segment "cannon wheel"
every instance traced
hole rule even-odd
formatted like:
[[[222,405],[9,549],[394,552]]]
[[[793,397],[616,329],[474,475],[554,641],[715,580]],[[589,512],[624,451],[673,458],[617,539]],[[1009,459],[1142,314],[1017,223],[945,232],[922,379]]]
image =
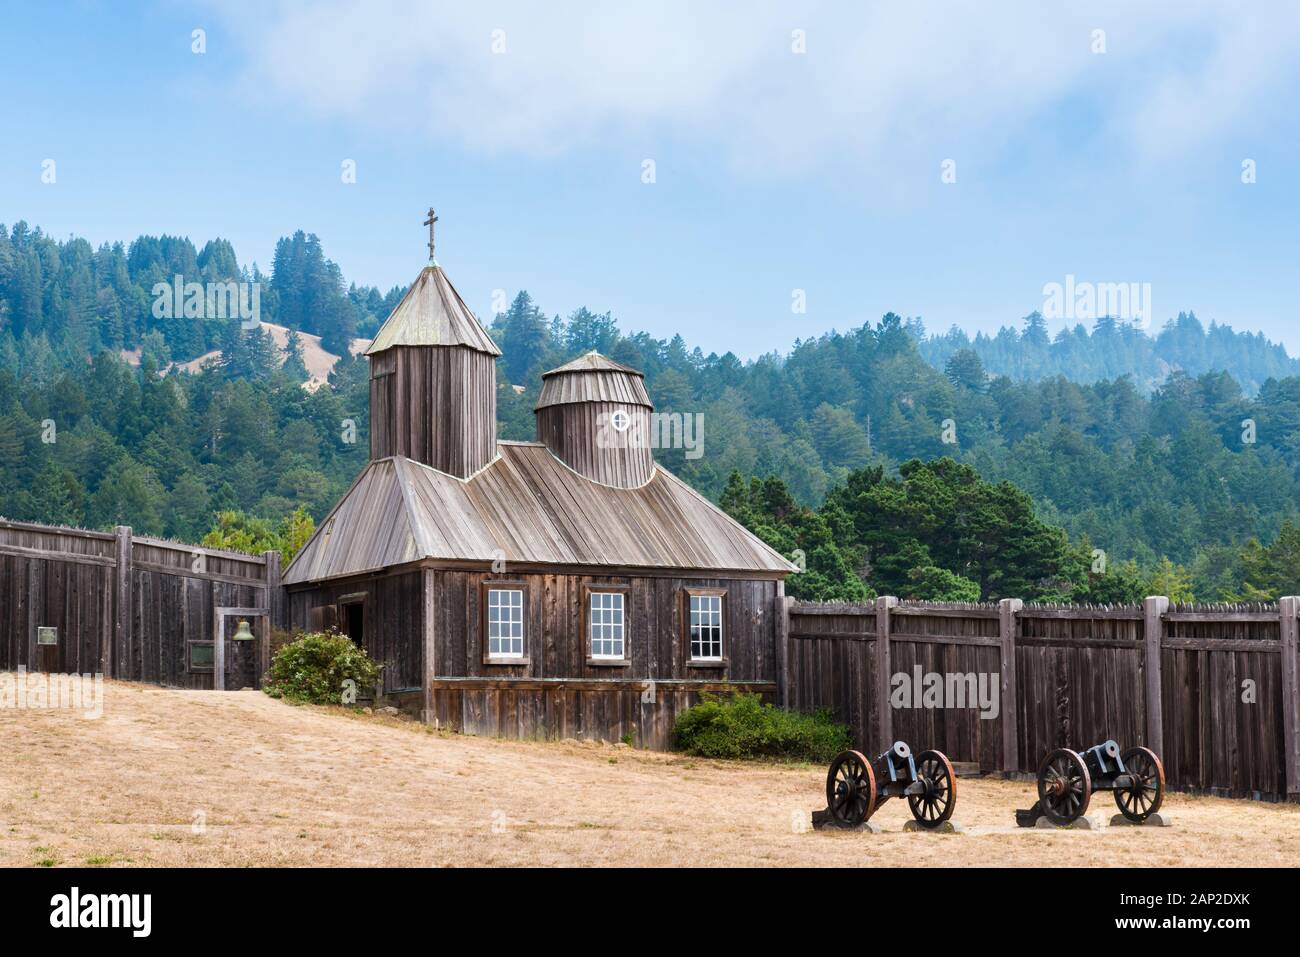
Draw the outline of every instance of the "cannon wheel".
[[[1039,806],[1045,816],[1055,824],[1062,825],[1069,824],[1086,813],[1090,801],[1092,788],[1089,772],[1081,756],[1073,750],[1062,748],[1051,752],[1041,765],[1038,776]]]
[[[1153,751],[1144,747],[1136,747],[1124,752],[1121,758],[1127,772],[1137,780],[1132,788],[1114,790],[1115,804],[1126,819],[1140,824],[1161,807],[1165,789],[1165,776],[1163,764]]]
[[[852,750],[840,752],[833,760],[827,774],[826,792],[827,804],[831,817],[837,825],[847,827],[860,825],[868,819],[875,809],[877,796],[876,784],[871,762],[862,753]]]
[[[956,776],[950,761],[941,751],[927,750],[919,755],[916,760],[918,778],[926,782],[925,794],[908,796],[908,801],[913,817],[921,827],[931,829],[936,828],[951,818],[956,802]]]

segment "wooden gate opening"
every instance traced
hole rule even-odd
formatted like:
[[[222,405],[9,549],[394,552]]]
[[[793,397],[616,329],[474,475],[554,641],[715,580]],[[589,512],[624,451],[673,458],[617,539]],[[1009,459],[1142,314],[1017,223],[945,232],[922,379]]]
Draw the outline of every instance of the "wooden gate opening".
[[[227,682],[228,655],[233,653],[243,658],[242,664],[251,670],[252,687],[259,687],[262,676],[269,666],[269,628],[270,610],[266,608],[232,607],[215,606],[213,610],[214,633],[213,638],[213,690],[225,690]],[[247,619],[253,627],[256,638],[254,642],[229,642],[228,623],[239,619]],[[251,648],[237,651],[233,648],[234,644],[249,644]]]

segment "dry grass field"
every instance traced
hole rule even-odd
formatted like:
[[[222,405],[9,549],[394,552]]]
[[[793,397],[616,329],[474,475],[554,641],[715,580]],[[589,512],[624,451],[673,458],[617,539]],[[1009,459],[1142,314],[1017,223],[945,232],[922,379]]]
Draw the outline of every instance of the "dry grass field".
[[[824,768],[709,761],[598,744],[509,742],[429,732],[410,720],[283,704],[252,691],[213,694],[108,682],[103,717],[89,721],[74,711],[0,711],[0,866],[596,865],[967,865],[1293,865],[1300,850],[1300,807],[1171,795],[1165,805],[1176,826],[1165,829],[1108,828],[1095,832],[1049,832],[1016,829],[1011,809],[1031,804],[1031,783],[961,779],[956,817],[968,830],[958,835],[902,834],[906,804],[891,800],[876,814],[883,835],[797,830],[821,801]],[[1093,804],[1108,820],[1114,805],[1102,794]]]

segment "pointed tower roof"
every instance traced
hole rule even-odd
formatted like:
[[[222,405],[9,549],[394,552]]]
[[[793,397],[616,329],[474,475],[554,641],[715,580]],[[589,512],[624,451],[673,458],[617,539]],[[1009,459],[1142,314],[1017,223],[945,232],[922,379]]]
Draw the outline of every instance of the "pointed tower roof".
[[[614,361],[593,350],[563,365],[543,374],[543,384],[535,410],[554,405],[578,402],[616,402],[653,407],[644,384],[644,376],[642,372]]]
[[[432,261],[422,271],[384,323],[365,354],[373,355],[395,346],[465,346],[497,357],[502,353],[458,293],[439,265]]]

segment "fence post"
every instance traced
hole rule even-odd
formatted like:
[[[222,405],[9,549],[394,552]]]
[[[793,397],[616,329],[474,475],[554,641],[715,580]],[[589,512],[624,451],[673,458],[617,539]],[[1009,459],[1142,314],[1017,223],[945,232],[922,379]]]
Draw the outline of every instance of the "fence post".
[[[1164,596],[1149,596],[1144,599],[1144,659],[1146,710],[1146,745],[1163,758],[1164,753],[1163,738],[1161,663],[1161,648],[1164,635],[1163,615],[1169,608],[1169,599]]]
[[[113,630],[113,644],[115,651],[111,648],[103,667],[104,673],[116,678],[129,679],[136,676],[132,673],[133,643],[132,528],[128,526],[116,526],[115,583],[116,612]]]
[[[875,666],[876,674],[875,688],[878,731],[878,751],[883,752],[893,744],[892,713],[890,702],[891,656],[890,652],[891,634],[891,609],[899,603],[895,596],[880,596],[875,599],[876,627]]]
[[[1300,611],[1300,597],[1286,596],[1279,599],[1281,654],[1281,683],[1283,710],[1283,731],[1286,790],[1288,794],[1300,790],[1300,759],[1297,755],[1297,743],[1300,738],[1297,734],[1297,640],[1298,625],[1297,616]]]
[[[261,645],[258,666],[258,686],[260,687],[262,678],[270,668],[270,630],[284,627],[284,594],[281,585],[281,553],[273,549],[262,553],[266,563],[266,579],[264,607],[268,609],[267,627]]]
[[[284,594],[281,585],[281,556],[279,550],[271,549],[262,553],[266,563],[266,578],[264,607],[268,608],[270,623],[277,628],[285,628],[284,615]]]
[[[1006,598],[999,601],[1000,676],[1001,696],[1002,763],[1004,771],[1019,771],[1018,748],[1018,698],[1016,676],[1016,644],[1017,616],[1023,606],[1023,600],[1018,598]]]
[[[775,659],[777,690],[777,704],[783,708],[789,708],[789,625],[790,607],[795,599],[784,596],[784,583],[779,581],[774,603],[776,647],[775,652]]]

